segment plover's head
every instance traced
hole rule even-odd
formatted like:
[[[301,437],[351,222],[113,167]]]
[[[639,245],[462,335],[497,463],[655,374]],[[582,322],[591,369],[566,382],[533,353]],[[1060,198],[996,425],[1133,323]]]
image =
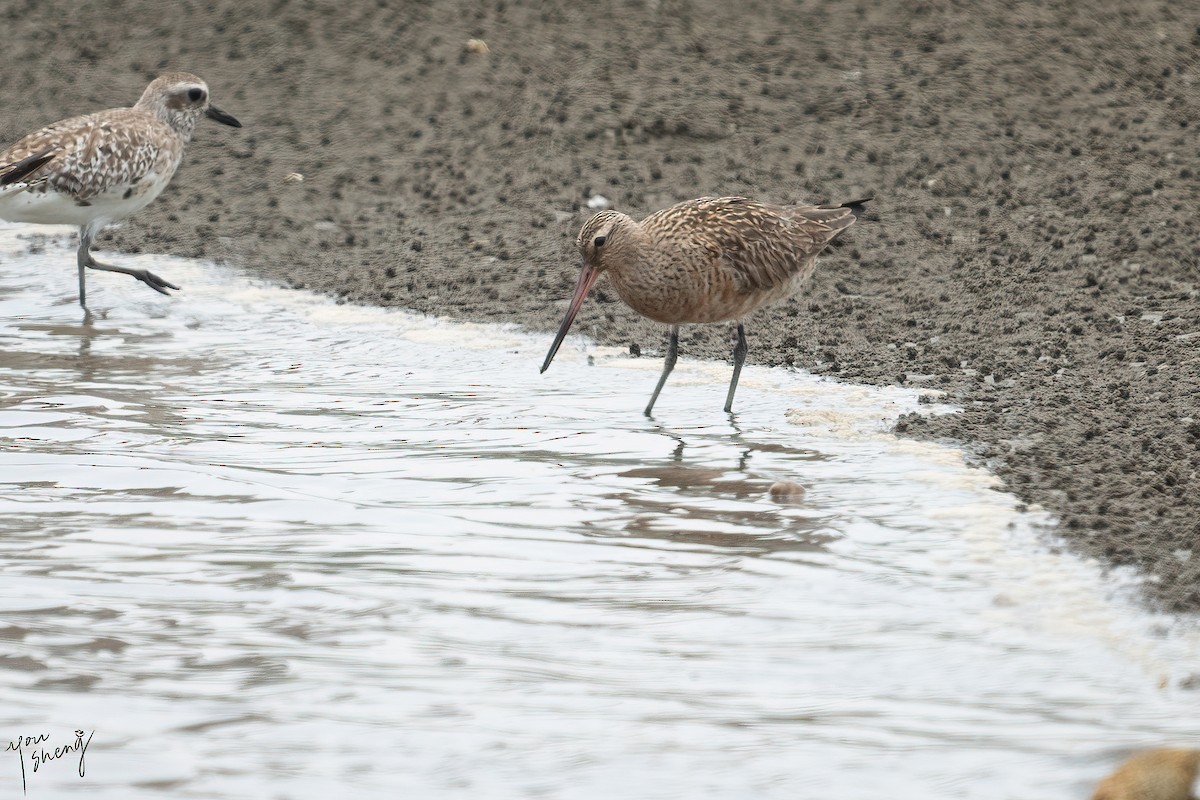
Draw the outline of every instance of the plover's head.
[[[221,110],[210,102],[208,87],[203,80],[192,74],[179,72],[161,75],[148,85],[135,108],[151,113],[186,139],[190,139],[196,123],[202,115],[221,123],[235,127],[241,127],[241,123],[231,115]]]

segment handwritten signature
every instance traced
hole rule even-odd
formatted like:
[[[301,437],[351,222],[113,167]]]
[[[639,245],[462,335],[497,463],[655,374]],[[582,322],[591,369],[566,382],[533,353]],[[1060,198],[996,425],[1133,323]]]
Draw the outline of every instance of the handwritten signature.
[[[77,729],[75,733],[75,742],[48,750],[42,745],[50,739],[49,734],[40,734],[32,736],[20,736],[8,742],[5,751],[16,752],[20,761],[23,795],[26,794],[27,786],[25,749],[29,747],[33,773],[37,773],[40,767],[45,766],[48,762],[58,760],[74,753],[78,753],[78,775],[84,778],[86,770],[85,761],[86,751],[94,733],[93,729],[84,740],[84,731]]]

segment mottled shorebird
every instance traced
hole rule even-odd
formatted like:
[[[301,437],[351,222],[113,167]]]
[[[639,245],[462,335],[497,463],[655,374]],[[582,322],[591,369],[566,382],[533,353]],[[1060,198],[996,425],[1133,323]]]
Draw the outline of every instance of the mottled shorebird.
[[[0,163],[19,162],[36,154],[51,152],[54,157],[41,174],[44,178],[22,191],[6,195],[0,192],[0,219],[15,222],[79,225],[80,241],[77,255],[80,304],[86,308],[85,269],[125,273],[163,294],[179,287],[148,271],[98,263],[90,253],[92,241],[101,228],[141,210],[161,193],[177,170],[198,120],[203,116],[233,127],[242,127],[238,120],[210,103],[208,87],[199,77],[186,73],[167,73],[153,80],[133,107],[106,110],[57,122],[29,134],[0,153]]]
[[[594,282],[606,270],[620,298],[641,315],[670,326],[669,345],[662,374],[644,413],[648,417],[677,360],[680,324],[737,321],[737,342],[733,352],[734,368],[724,410],[729,413],[747,351],[743,319],[754,310],[787,297],[800,288],[813,271],[816,257],[834,237],[854,223],[871,197],[834,206],[774,206],[739,197],[703,197],[659,211],[638,222],[623,213],[608,210],[597,213],[583,226],[576,243],[583,259],[576,289],[541,371],[547,370]]]

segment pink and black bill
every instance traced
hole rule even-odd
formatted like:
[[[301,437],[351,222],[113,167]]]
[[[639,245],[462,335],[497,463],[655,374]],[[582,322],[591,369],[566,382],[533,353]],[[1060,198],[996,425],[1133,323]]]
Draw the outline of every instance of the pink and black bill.
[[[541,374],[546,371],[568,332],[583,302],[591,288],[598,278],[601,270],[590,264],[583,263],[574,294],[570,302],[559,330],[540,370]]]

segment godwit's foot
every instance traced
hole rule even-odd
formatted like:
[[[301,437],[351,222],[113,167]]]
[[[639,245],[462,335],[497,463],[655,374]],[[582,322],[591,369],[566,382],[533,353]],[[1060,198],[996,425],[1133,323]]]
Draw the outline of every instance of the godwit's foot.
[[[737,326],[737,342],[734,349],[734,369],[724,409],[725,413],[732,413],[732,405],[741,372],[748,350],[743,323],[739,322]]]
[[[678,343],[679,325],[671,325],[670,330],[669,345],[662,373],[651,398],[644,412],[644,416],[651,417],[653,407],[659,395],[676,363],[678,352]]]

